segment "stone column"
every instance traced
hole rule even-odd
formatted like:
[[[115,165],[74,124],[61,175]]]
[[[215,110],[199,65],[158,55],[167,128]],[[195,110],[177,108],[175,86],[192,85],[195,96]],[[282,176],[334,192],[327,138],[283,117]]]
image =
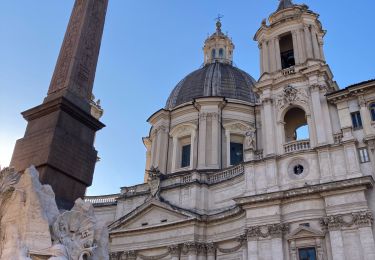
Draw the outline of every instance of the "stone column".
[[[263,68],[263,72],[269,72],[269,65],[268,48],[268,42],[264,41],[262,43],[262,52]]]
[[[304,40],[303,29],[299,29],[297,32],[298,47],[298,51],[301,63],[304,63],[306,59],[306,55],[304,51],[304,43],[303,45]]]
[[[221,152],[219,148],[220,139],[219,136],[220,131],[219,118],[219,114],[216,112],[212,113],[211,114],[212,129],[211,138],[211,143],[212,149],[211,160],[212,164],[215,168],[219,168],[220,167],[219,156],[220,152]]]
[[[317,142],[316,129],[314,128],[314,124],[312,118],[311,119],[311,114],[306,114],[306,119],[308,126],[310,138],[310,147],[313,148],[317,146]]]
[[[335,260],[344,260],[345,258],[343,240],[341,230],[330,230],[329,232],[331,244],[332,254],[332,259]]]
[[[259,52],[260,68],[261,76],[264,72],[263,57],[263,48],[262,43],[258,43]]]
[[[374,137],[374,131],[370,121],[372,121],[369,109],[363,96],[359,96],[358,98],[360,109],[361,119],[362,117],[363,130],[365,135],[365,139],[369,137]]]
[[[270,98],[265,98],[263,101],[264,116],[265,122],[264,126],[265,130],[265,137],[267,137],[267,141],[265,143],[265,155],[275,154],[275,140],[274,135],[273,112],[272,106],[273,100]]]
[[[228,130],[225,131],[226,139],[226,152],[227,166],[228,168],[231,164],[230,163],[230,131]]]
[[[269,60],[270,68],[270,72],[274,72],[276,69],[276,65],[275,52],[274,39],[271,39],[269,42]]]
[[[151,166],[155,166],[156,156],[157,137],[157,130],[153,130],[151,133],[151,142],[152,140],[151,147]]]
[[[296,65],[302,63],[301,58],[300,60],[300,55],[298,51],[298,46],[297,31],[292,31],[293,50],[294,54],[295,63]]]
[[[180,251],[180,247],[177,245],[173,245],[168,248],[168,249],[170,253],[171,257],[171,260],[179,260]]]
[[[272,242],[271,240],[272,246],[272,258],[275,259],[283,259],[283,254],[282,241],[281,234],[280,237],[276,237],[272,238]]]
[[[258,260],[258,241],[254,239],[254,240],[248,238],[247,246],[248,250],[248,260]]]
[[[330,153],[328,148],[323,148],[318,150],[318,155],[320,172],[321,176],[320,177],[323,181],[327,181],[332,179],[332,170],[330,157]]]
[[[347,168],[347,171],[350,177],[355,178],[353,177],[358,177],[362,176],[362,174],[360,170],[359,161],[355,141],[351,141],[344,144],[345,159]]]
[[[359,232],[361,244],[363,251],[364,259],[367,260],[371,260],[375,259],[375,245],[374,238],[372,230],[370,226],[366,227],[363,227],[359,228]]]
[[[206,167],[206,135],[207,133],[206,128],[206,113],[202,112],[201,112],[199,116],[199,139],[198,150],[199,148],[198,157],[198,168],[200,168],[201,169]]]
[[[310,29],[308,25],[305,25],[304,28],[305,39],[306,53],[308,59],[309,59],[313,58],[313,54],[311,38],[311,34]]]
[[[323,119],[323,115],[322,110],[320,99],[320,86],[318,85],[312,85],[310,88],[311,95],[312,101],[312,105],[314,116],[315,121],[314,124],[316,128],[317,136],[317,143],[318,145],[322,145],[326,144],[327,140],[326,135],[325,126],[324,122],[318,122],[318,120],[322,120]]]
[[[156,153],[157,157],[156,163],[155,165],[160,171],[165,173],[166,171],[165,167],[166,167],[165,163],[166,159],[167,147],[168,138],[168,134],[167,130],[165,126],[161,126],[158,128],[157,135],[157,149]]]
[[[321,59],[320,54],[320,50],[318,41],[317,36],[316,30],[314,29],[312,29],[311,32],[313,48],[314,57],[317,59]]]
[[[196,143],[195,145],[196,130],[193,130],[191,134],[191,143],[190,160],[190,169],[193,169],[194,167],[194,161],[195,149],[196,151],[195,147]]]
[[[324,43],[322,38],[319,39],[319,43],[320,55],[322,60],[325,60],[324,50],[323,45],[324,47]]]
[[[207,259],[208,260],[215,260],[216,258],[216,249],[213,243],[208,243],[207,245],[206,243]]]
[[[173,138],[172,147],[172,158],[171,171],[174,172],[176,171],[177,167],[177,162],[178,146],[178,139],[175,135]]]
[[[197,259],[198,251],[198,244],[194,242],[188,242],[190,243],[186,243],[184,246],[186,249],[188,257],[188,260],[199,260]]]
[[[298,260],[297,256],[297,252],[296,243],[294,240],[290,242],[290,259],[293,260]]]
[[[281,62],[281,55],[280,50],[279,39],[278,37],[274,39],[275,52],[276,64],[276,70],[280,70],[282,69]]]

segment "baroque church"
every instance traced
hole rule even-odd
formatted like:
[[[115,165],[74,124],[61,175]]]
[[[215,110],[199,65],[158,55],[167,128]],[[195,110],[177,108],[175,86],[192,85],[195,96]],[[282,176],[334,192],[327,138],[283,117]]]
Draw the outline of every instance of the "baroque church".
[[[230,37],[222,32],[220,18],[216,24],[216,31],[204,41],[204,65],[181,80],[168,97],[165,106],[149,117],[150,133],[142,139],[146,149],[145,183],[121,189],[117,194],[84,197],[86,188],[91,186],[97,155],[94,145],[95,133],[105,126],[99,120],[103,111],[98,102],[93,101],[92,92],[108,0],[76,0],[47,95],[41,104],[22,113],[28,124],[23,138],[17,140],[10,167],[0,171],[0,259],[25,260],[194,260],[375,260],[375,230],[373,217],[375,213],[375,80],[369,80],[339,89],[325,60],[323,39],[326,33],[317,14],[306,5],[295,4],[290,0],[281,0],[275,12],[262,22],[254,37],[259,46],[261,75],[258,80],[233,65],[234,45]]]
[[[97,217],[109,224],[110,259],[235,260],[277,260],[281,259],[300,260],[366,260],[375,259],[375,252],[373,216],[375,212],[375,194],[373,190],[375,169],[375,80],[366,81],[340,89],[333,78],[333,74],[325,60],[323,39],[326,33],[317,14],[306,5],[298,5],[289,0],[281,0],[276,11],[263,21],[254,38],[259,47],[261,76],[258,80],[233,65],[234,42],[221,30],[220,19],[216,24],[216,31],[204,41],[204,65],[181,80],[168,97],[165,107],[152,114],[148,120],[151,126],[149,136],[142,138],[146,149],[146,167],[144,183],[129,187],[122,187],[118,194],[86,197],[94,206]]]

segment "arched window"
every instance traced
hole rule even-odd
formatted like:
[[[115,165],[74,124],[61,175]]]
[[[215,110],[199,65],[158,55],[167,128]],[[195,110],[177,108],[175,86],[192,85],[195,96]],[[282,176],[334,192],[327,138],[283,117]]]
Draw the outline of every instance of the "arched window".
[[[305,111],[297,107],[294,107],[289,110],[285,115],[284,119],[285,125],[285,138],[286,142],[309,139],[309,132],[306,117]]]
[[[369,108],[370,110],[372,121],[375,121],[375,102],[373,103],[371,103]]]
[[[219,58],[223,58],[224,56],[224,51],[221,47],[219,50]]]
[[[216,57],[216,50],[214,49],[213,48],[211,52],[211,56],[214,60]]]

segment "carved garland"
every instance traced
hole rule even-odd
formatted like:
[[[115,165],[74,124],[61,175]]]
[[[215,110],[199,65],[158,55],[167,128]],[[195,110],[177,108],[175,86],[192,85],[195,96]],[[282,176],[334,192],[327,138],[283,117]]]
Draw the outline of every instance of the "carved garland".
[[[288,86],[284,88],[283,92],[276,97],[276,104],[279,109],[282,109],[287,106],[293,103],[301,103],[305,104],[308,103],[308,96],[305,90],[300,89],[300,90],[290,85],[288,85]]]
[[[373,223],[374,219],[373,218],[373,214],[369,211],[364,211],[360,212],[356,212],[349,214],[343,214],[328,216],[320,219],[320,224],[323,228],[327,228],[329,230],[339,230],[346,227],[358,226],[359,227],[371,227]]]
[[[289,231],[289,225],[287,224],[269,224],[271,225],[254,226],[247,229],[247,238],[250,239],[254,239],[279,237],[284,233],[288,231]]]

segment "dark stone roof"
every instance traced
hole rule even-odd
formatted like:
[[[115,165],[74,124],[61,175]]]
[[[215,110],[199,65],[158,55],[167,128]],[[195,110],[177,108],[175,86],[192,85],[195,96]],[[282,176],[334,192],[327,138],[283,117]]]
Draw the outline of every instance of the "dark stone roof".
[[[205,97],[213,97],[215,96],[241,100],[254,103],[257,99],[257,98],[252,89],[254,86],[256,81],[247,73],[229,64],[217,62],[206,65],[191,73],[181,80],[173,90],[170,95],[166,103],[166,109],[171,109],[184,103],[192,101],[196,98]]]
[[[290,0],[281,0],[278,7],[277,12],[282,10],[285,9],[289,8],[294,6],[293,2]]]

